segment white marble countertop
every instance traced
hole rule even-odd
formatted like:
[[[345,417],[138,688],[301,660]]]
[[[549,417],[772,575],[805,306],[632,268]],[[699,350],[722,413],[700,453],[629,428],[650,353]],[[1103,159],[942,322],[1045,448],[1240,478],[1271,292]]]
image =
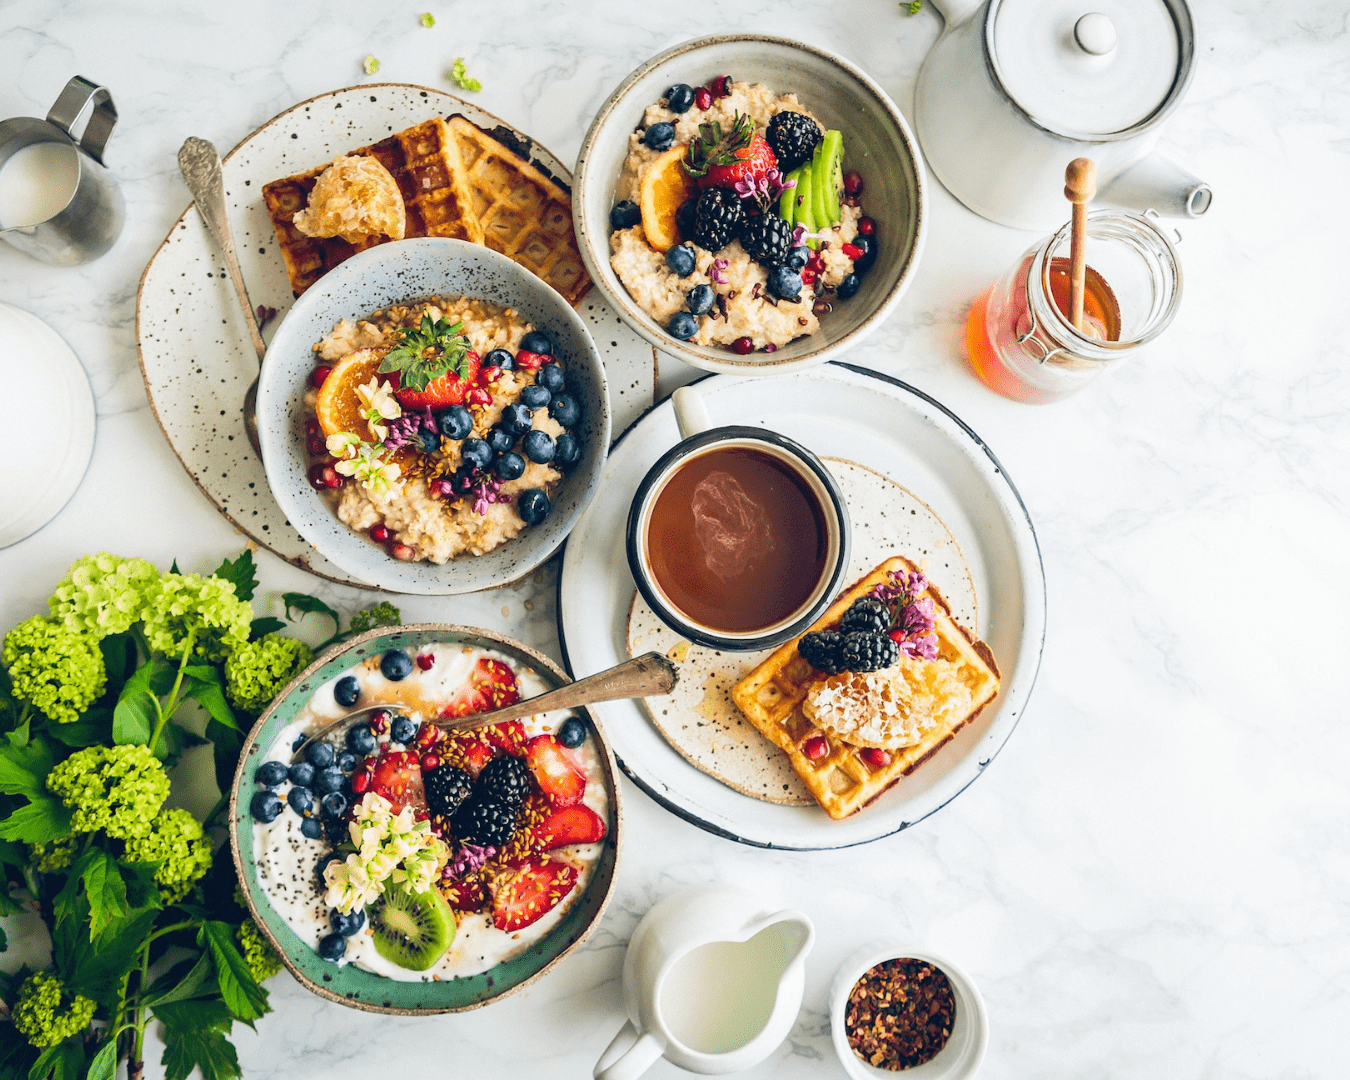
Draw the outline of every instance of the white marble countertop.
[[[1198,2],[1199,64],[1193,87],[1164,132],[1162,147],[1216,190],[1207,218],[1182,226],[1186,293],[1175,325],[1143,356],[1064,404],[1031,409],[985,391],[961,359],[966,306],[1032,239],[973,217],[933,182],[931,229],[917,280],[887,324],[849,359],[905,378],[952,408],[993,446],[1020,489],[1037,527],[1049,585],[1049,634],[1038,686],[1018,732],[985,776],[949,808],[899,836],[861,849],[815,855],[753,850],[715,838],[667,814],[625,781],[629,837],[613,903],[590,943],[535,987],[486,1010],[425,1021],[367,1015],[320,1001],[282,974],[269,984],[276,1013],[234,1035],[246,1076],[290,1079],[435,1074],[457,1077],[584,1076],[623,1018],[619,982],[625,940],[653,901],[688,882],[731,881],[808,912],[819,929],[803,1010],[789,1041],[752,1077],[840,1077],[823,1011],[833,968],[860,942],[878,935],[904,936],[960,961],[988,1001],[991,1037],[984,1077],[1323,1077],[1345,1074],[1350,1041],[1350,730],[1336,672],[1350,650],[1350,355],[1344,333],[1350,242],[1350,39],[1343,0],[1258,3]],[[127,229],[110,255],[81,269],[50,269],[0,245],[0,295],[52,324],[78,352],[97,393],[99,424],[94,463],[72,503],[42,532],[0,553],[0,626],[34,614],[73,557],[104,549],[206,571],[243,544],[181,469],[149,411],[136,358],[134,304],[140,271],[188,200],[174,156],[189,133],[229,147],[270,116],[311,95],[362,80],[361,59],[376,54],[382,79],[442,86],[457,55],[484,84],[475,99],[571,161],[595,109],[638,61],[687,37],[734,28],[794,35],[838,51],[870,72],[909,114],[917,70],[940,25],[931,9],[910,18],[894,0],[650,5],[570,0],[425,1],[438,25],[423,30],[417,9],[342,0],[206,5],[177,1],[12,0],[0,7],[0,115],[41,115],[75,72],[109,85],[122,117],[107,154],[128,198]],[[448,620],[502,629],[557,656],[553,570],[516,589],[448,600],[400,600],[409,620]],[[367,599],[260,554],[264,604],[286,589],[313,590],[350,611]],[[681,1075],[662,1062],[651,1077]]]

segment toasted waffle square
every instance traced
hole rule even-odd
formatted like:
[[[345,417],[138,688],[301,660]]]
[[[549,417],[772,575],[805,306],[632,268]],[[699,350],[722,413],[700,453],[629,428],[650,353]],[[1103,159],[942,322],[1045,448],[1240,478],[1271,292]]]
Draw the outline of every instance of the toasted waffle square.
[[[797,652],[798,637],[781,646],[733,688],[732,698],[757,730],[786,753],[794,770],[823,809],[836,821],[855,813],[930,758],[966,724],[973,720],[998,693],[999,672],[990,648],[954,620],[947,602],[930,582],[925,594],[934,600],[934,628],[939,640],[939,657],[956,662],[973,695],[970,710],[953,723],[937,727],[916,744],[892,751],[889,763],[873,771],[860,756],[860,748],[827,734],[829,753],[814,762],[801,749],[808,738],[823,733],[803,715],[802,706],[813,684],[824,677]],[[899,570],[918,571],[918,567],[899,555],[884,562],[842,594],[810,628],[811,632],[836,628],[849,606]]]

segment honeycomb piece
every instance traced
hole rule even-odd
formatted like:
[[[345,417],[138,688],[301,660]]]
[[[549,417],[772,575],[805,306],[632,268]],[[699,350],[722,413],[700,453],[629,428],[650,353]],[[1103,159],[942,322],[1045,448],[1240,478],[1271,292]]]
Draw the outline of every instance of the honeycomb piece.
[[[338,237],[353,244],[368,237],[384,235],[396,240],[404,238],[406,225],[405,205],[397,183],[386,167],[373,157],[358,154],[338,158],[320,174],[309,194],[307,207],[294,215],[293,222],[297,230],[304,235],[317,238]]]

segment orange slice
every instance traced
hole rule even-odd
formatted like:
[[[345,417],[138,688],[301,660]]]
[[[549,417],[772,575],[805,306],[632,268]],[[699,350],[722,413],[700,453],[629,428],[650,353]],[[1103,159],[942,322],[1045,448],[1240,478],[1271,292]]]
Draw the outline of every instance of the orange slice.
[[[371,442],[372,437],[367,420],[360,415],[361,402],[356,387],[366,384],[377,375],[378,368],[388,350],[382,347],[357,350],[346,355],[333,367],[320,389],[315,406],[316,415],[325,436],[348,432],[357,435],[362,441]]]
[[[695,182],[682,167],[687,154],[687,146],[674,146],[654,160],[643,177],[640,190],[640,206],[643,229],[648,242],[654,249],[664,252],[679,243],[681,238],[676,223],[676,213],[682,204],[697,193]]]

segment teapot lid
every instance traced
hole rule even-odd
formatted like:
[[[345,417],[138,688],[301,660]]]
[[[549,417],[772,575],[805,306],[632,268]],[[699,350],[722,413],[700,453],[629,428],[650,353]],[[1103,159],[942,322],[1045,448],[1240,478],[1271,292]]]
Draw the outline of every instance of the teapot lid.
[[[1179,96],[1189,78],[1193,48],[1192,22],[1184,0],[993,0],[985,24],[985,41],[993,70],[1008,96],[1037,124],[1057,134],[1095,141],[1129,136],[1158,117]]]

